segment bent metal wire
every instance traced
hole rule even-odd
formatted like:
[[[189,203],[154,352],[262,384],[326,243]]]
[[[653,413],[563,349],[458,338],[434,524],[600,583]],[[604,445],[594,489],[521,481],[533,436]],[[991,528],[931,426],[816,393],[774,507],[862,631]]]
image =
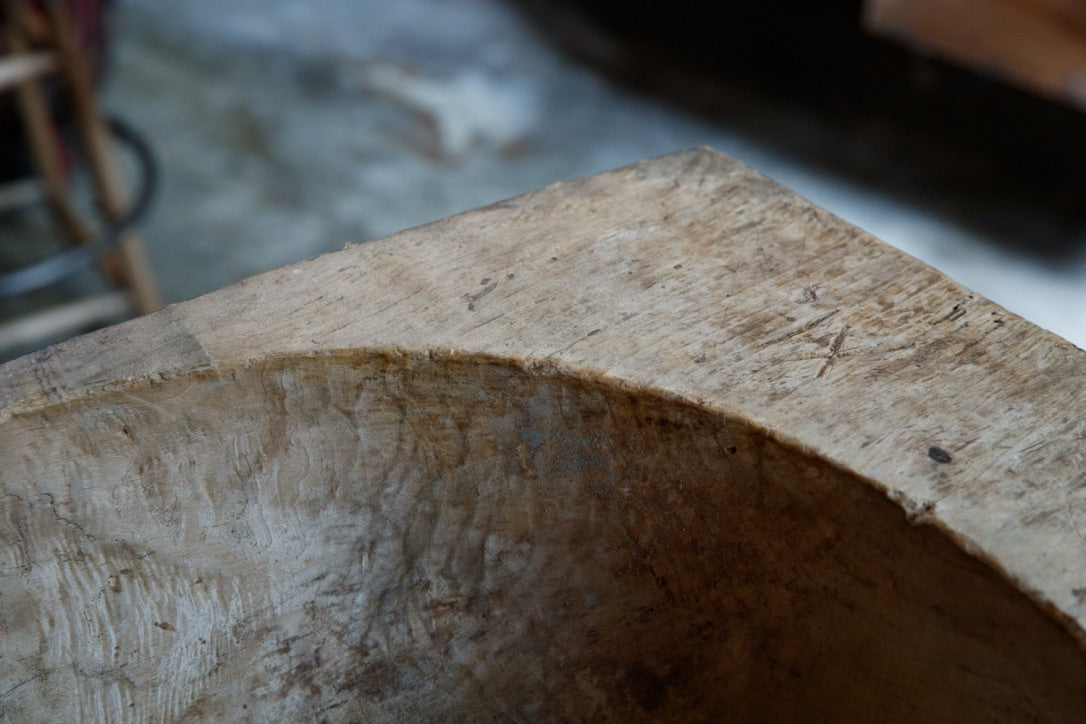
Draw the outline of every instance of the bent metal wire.
[[[136,193],[130,206],[121,217],[108,223],[98,235],[90,241],[18,269],[0,274],[0,298],[9,298],[54,284],[92,263],[103,254],[120,243],[122,238],[145,214],[149,208],[157,187],[157,170],[153,154],[146,140],[130,126],[119,118],[109,117],[106,122],[113,136],[131,151],[137,165]]]

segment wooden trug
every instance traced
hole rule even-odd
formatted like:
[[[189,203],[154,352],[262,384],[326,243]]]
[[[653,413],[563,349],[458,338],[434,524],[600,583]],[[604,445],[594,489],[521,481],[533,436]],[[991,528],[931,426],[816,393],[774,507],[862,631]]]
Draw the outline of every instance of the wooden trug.
[[[697,149],[554,187],[263,275],[0,367],[0,708],[5,720],[382,721],[1081,721],[1086,713],[1086,486],[1083,475],[1086,391],[1085,354],[718,153]]]

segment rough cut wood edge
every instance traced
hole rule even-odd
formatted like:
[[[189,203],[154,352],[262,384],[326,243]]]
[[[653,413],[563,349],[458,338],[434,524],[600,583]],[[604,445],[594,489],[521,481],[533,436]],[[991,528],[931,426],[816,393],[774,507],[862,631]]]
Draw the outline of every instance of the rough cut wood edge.
[[[697,149],[554,187],[263,275],[155,314],[53,347],[0,367],[0,422],[86,401],[108,392],[150,390],[161,381],[198,372],[213,375],[281,358],[323,356],[344,351],[377,350],[487,356],[658,392],[769,431],[785,443],[870,481],[919,525],[933,525],[1026,593],[1082,645],[1086,594],[1086,486],[1082,481],[1086,356],[1071,344],[1024,321],[719,153]]]
[[[1039,95],[1086,110],[1086,8],[1075,0],[867,0],[864,9],[864,21],[869,30],[1004,80]]]

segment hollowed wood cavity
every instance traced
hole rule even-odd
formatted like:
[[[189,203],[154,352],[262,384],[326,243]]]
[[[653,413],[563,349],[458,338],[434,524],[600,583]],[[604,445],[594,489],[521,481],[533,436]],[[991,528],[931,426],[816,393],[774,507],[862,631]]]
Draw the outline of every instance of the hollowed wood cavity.
[[[910,524],[902,510],[864,480],[715,412],[604,381],[484,358],[366,354],[271,361],[225,374],[201,373],[17,417],[1,427],[0,628],[6,677],[0,711],[9,716],[248,718],[474,721],[607,720],[613,721],[856,720],[1015,718],[1031,712],[1061,718],[1083,705],[1083,659],[1072,641],[1030,601],[932,527]]]

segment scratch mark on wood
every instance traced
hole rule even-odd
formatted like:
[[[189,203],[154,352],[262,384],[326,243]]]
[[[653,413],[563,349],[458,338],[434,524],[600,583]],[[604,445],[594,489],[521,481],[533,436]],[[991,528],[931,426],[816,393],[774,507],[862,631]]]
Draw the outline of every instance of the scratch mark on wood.
[[[763,343],[758,347],[760,349],[789,340],[814,328],[836,315],[841,310],[834,310],[830,312],[806,323],[799,328],[789,331]]]
[[[835,362],[840,352],[847,333],[850,327],[846,323],[831,344],[828,355],[825,362],[816,377],[821,378],[825,375]]]
[[[955,321],[964,316],[968,312],[964,301],[955,304],[949,312],[942,317],[931,323],[934,325],[946,321]]]
[[[47,675],[47,671],[41,671],[33,676],[14,685],[0,695],[0,699],[6,697],[19,688],[29,683],[42,678]]]
[[[595,329],[575,340],[569,344],[559,349],[552,352],[546,356],[550,357],[561,353],[568,350],[579,343],[590,337],[594,336],[602,331],[601,329]]]
[[[498,283],[495,281],[488,284],[479,292],[475,294],[467,294],[463,295],[463,298],[468,301],[468,311],[475,311],[475,302],[477,301],[491,292],[497,287]],[[490,281],[487,279],[483,281]]]
[[[917,349],[915,342],[903,345],[887,346],[883,345],[866,348],[855,348],[847,350],[839,350],[835,356],[834,364],[839,360],[857,357],[866,357],[872,360],[877,361],[884,359],[886,355],[898,352],[908,351]],[[807,353],[785,358],[791,361],[816,360],[826,360],[826,355],[823,351],[816,353]]]
[[[330,330],[330,333],[335,333],[359,321],[367,320],[383,314],[390,309],[422,293],[424,289],[420,288],[409,293],[402,297],[400,297],[381,307],[376,309],[371,312],[360,317],[356,320],[349,320],[338,326]]]

